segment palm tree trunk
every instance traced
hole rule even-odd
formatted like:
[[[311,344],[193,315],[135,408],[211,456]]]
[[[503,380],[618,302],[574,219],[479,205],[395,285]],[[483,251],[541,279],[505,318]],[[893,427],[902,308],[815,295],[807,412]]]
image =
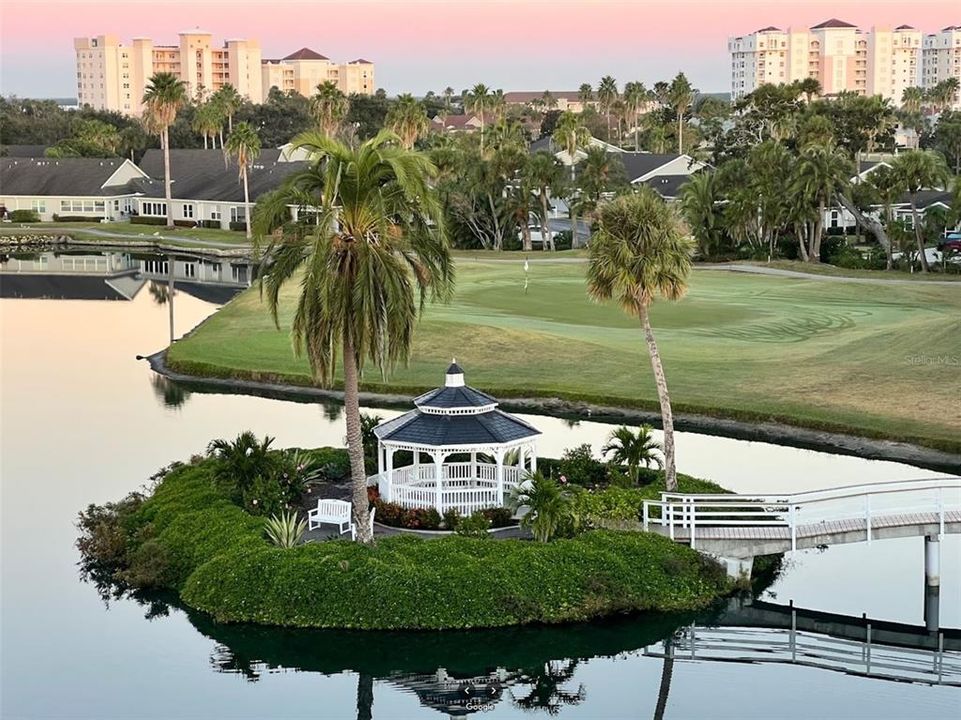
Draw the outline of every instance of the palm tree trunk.
[[[929,266],[925,251],[920,222],[915,201],[912,194],[911,204],[912,216],[916,241],[920,256],[921,270],[924,274],[929,272]]]
[[[232,114],[228,114],[228,132],[232,132],[233,129],[232,124]]]
[[[672,642],[672,637],[664,641],[665,655],[662,670],[657,701],[654,713],[654,720],[663,720],[672,681],[674,660]]]
[[[244,191],[245,213],[245,236],[248,241],[252,240],[251,217],[251,211],[249,199],[248,176],[246,162],[242,167],[242,174]]]
[[[667,384],[655,338],[649,319],[649,310],[647,305],[642,305],[638,308],[642,327],[644,331],[656,385],[661,412],[664,437],[664,449],[665,489],[669,492],[677,492],[673,418]]]
[[[356,701],[357,711],[357,720],[372,720],[372,707],[374,698],[373,693],[373,676],[369,674],[359,673],[357,683],[357,697]]]
[[[680,155],[683,151],[683,116],[682,112],[678,112],[678,142],[677,153]]]
[[[348,452],[351,469],[353,518],[356,529],[357,538],[361,543],[370,544],[373,540],[369,520],[368,506],[367,481],[362,440],[359,400],[358,364],[355,349],[349,338],[345,336],[343,343],[344,387],[345,419],[346,423]]]
[[[169,132],[167,127],[164,127],[161,139],[163,149],[165,180],[166,221],[166,226],[169,230],[174,228],[171,184],[170,162],[169,149]]]
[[[204,150],[208,149],[208,137],[206,133],[205,132],[203,136],[204,146]]]
[[[527,252],[531,251],[532,247],[531,234],[530,230],[529,217],[522,223],[523,250]]]
[[[541,221],[542,241],[542,250],[546,250],[549,248],[552,252],[555,248],[554,238],[549,226],[549,213],[547,195],[546,190],[542,190],[541,195],[542,217]]]

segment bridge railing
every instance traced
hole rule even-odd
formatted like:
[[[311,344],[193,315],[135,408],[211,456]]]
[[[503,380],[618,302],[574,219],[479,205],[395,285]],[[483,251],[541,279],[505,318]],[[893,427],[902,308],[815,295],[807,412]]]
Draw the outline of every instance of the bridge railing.
[[[945,514],[951,510],[961,510],[961,477],[936,478],[854,485],[798,493],[774,495],[753,494],[687,494],[662,492],[659,500],[644,500],[642,521],[645,531],[653,524],[666,529],[672,540],[681,530],[694,548],[697,528],[718,527],[787,528],[793,551],[797,548],[798,528],[834,520],[864,519],[867,542],[871,541],[873,534],[872,521],[883,515],[911,513],[934,513],[939,526],[939,534],[944,534]]]

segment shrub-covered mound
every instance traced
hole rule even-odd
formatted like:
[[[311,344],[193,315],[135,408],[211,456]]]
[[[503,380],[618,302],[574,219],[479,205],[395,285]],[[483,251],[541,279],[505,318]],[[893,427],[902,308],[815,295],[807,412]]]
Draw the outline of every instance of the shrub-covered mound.
[[[210,613],[217,620],[306,627],[382,629],[429,629],[490,627],[536,622],[554,623],[581,620],[621,612],[645,610],[673,611],[701,608],[729,588],[722,568],[690,549],[651,534],[593,531],[548,543],[453,536],[432,540],[403,536],[383,538],[373,548],[342,540],[306,544],[288,550],[273,546],[264,538],[264,522],[230,501],[213,481],[215,462],[209,459],[174,468],[163,477],[151,496],[113,505],[127,510],[107,536],[113,539],[102,564],[131,586],[175,589],[187,605]]]

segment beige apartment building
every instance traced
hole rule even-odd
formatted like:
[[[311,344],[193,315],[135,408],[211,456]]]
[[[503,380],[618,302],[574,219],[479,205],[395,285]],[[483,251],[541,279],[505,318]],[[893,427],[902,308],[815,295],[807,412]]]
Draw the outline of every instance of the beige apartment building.
[[[875,27],[866,33],[849,23],[834,18],[807,29],[802,30],[767,27],[745,36],[730,38],[728,45],[731,58],[731,99],[738,99],[764,84],[789,83],[811,77],[818,80],[825,96],[848,90],[863,95],[879,94],[898,103],[904,88],[918,84],[922,49],[921,32],[905,24],[894,29]]]
[[[372,95],[375,91],[374,64],[362,58],[342,64],[335,63],[327,57],[308,48],[301,49],[281,59],[267,59],[263,61],[261,71],[263,97],[266,97],[273,86],[285,92],[293,90],[308,97],[314,93],[318,85],[328,81],[334,81],[340,90],[346,94],[359,94]]]
[[[122,44],[116,36],[110,35],[75,39],[78,104],[129,114],[139,114],[142,110],[142,98],[150,77],[157,72],[170,72],[185,82],[191,97],[214,92],[229,82],[240,94],[253,102],[261,102],[263,97],[261,77],[261,51],[257,40],[229,39],[215,48],[211,33],[199,30],[180,32],[178,45],[155,45],[150,38],[136,38],[128,45]]]
[[[954,77],[961,81],[961,26],[949,26],[936,33],[927,35],[924,39],[921,80],[923,88],[928,89],[947,79]],[[952,105],[952,109],[961,109],[961,93],[956,93]]]

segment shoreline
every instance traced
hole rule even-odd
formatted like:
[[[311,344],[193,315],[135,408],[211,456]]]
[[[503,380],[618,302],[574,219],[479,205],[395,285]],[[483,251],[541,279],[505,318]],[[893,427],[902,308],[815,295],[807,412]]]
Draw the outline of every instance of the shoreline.
[[[877,460],[898,462],[937,472],[958,473],[961,469],[961,455],[909,443],[850,435],[775,422],[754,422],[688,413],[675,413],[675,428],[679,431],[774,444]],[[167,367],[165,349],[146,356],[137,356],[147,361],[154,372],[195,391],[250,395],[297,402],[342,401],[343,392],[331,389],[234,378],[218,378],[189,375]],[[547,397],[506,397],[499,400],[499,406],[508,411],[609,423],[646,423],[660,428],[660,412]],[[377,407],[408,409],[412,399],[411,395],[400,393],[381,393],[361,390],[359,397],[361,404]]]
[[[106,250],[147,250],[169,254],[198,255],[223,258],[252,259],[252,252],[248,246],[242,245],[232,248],[187,243],[181,244],[164,239],[158,240],[146,235],[144,237],[132,236],[128,239],[122,239],[118,236],[105,236],[101,239],[93,238],[78,238],[68,233],[35,233],[25,229],[22,233],[0,234],[0,248],[9,251],[52,251],[75,248],[92,248]]]

